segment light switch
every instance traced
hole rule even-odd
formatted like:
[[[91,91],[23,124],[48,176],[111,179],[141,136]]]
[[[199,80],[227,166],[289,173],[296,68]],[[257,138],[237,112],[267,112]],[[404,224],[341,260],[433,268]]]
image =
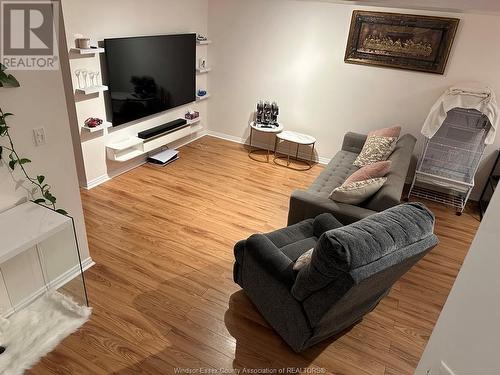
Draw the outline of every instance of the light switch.
[[[45,131],[43,127],[39,128],[33,129],[35,144],[37,146],[43,145],[46,144],[46,140]]]

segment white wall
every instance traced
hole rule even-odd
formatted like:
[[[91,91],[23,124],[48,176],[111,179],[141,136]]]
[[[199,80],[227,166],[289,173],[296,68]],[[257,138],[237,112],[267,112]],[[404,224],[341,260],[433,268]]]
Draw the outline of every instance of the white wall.
[[[498,272],[500,265],[500,255],[498,243],[498,231],[500,219],[500,194],[497,190],[492,200],[449,296],[436,325],[416,371],[417,375],[436,375],[441,374],[438,370],[442,360],[457,375],[495,375],[500,373],[500,363],[498,359],[498,353],[500,346],[500,328],[498,319],[500,315],[500,280]]]
[[[405,131],[417,136],[421,145],[420,129],[432,105],[446,88],[461,81],[473,80],[488,83],[500,96],[500,50],[494,47],[500,43],[500,17],[471,14],[459,14],[357,6],[312,1],[270,0],[210,0],[209,13],[209,34],[214,43],[209,50],[209,59],[215,67],[208,80],[213,96],[210,103],[210,117],[209,130],[238,138],[248,138],[248,122],[257,100],[266,98],[278,101],[282,111],[280,118],[286,128],[311,134],[318,138],[317,150],[320,157],[331,158],[340,148],[343,135],[348,131],[367,132],[373,129],[394,124],[402,124]],[[441,75],[359,65],[347,64],[343,62],[351,16],[353,9],[362,9],[459,17],[461,21],[445,74]],[[479,186],[483,183],[493,161],[489,156],[478,177]],[[488,154],[500,146],[500,135],[493,146],[487,149]]]
[[[57,207],[66,209],[75,220],[83,258],[87,258],[89,254],[82,209],[76,172],[61,74],[60,71],[8,71],[14,74],[20,83],[22,87],[8,89],[0,88],[0,101],[2,109],[7,112],[11,112],[16,115],[7,119],[17,150],[21,157],[29,158],[33,162],[26,165],[26,169],[33,175],[42,174],[46,176],[46,182],[52,186],[51,192],[58,198]],[[12,175],[3,161],[0,165],[0,198],[6,207],[9,202],[13,203],[28,195],[27,189],[31,189],[30,184],[18,184],[24,179],[17,169]],[[46,136],[46,144],[38,147],[34,145],[33,128],[44,127]],[[2,145],[5,140],[1,139]]]
[[[82,258],[88,266],[91,262],[88,247],[71,138],[61,70],[53,71],[10,71],[20,82],[21,88],[0,88],[0,101],[2,109],[6,112],[11,112],[16,115],[8,118],[10,132],[19,155],[31,159],[32,163],[24,165],[32,177],[41,174],[46,175],[46,182],[52,186],[51,191],[57,198],[57,207],[66,209],[75,220],[77,235]],[[7,283],[13,303],[16,304],[40,289],[43,285],[37,256],[34,250],[30,250],[1,265],[2,279]],[[18,168],[11,174],[5,162],[0,162],[0,212],[27,198],[33,187],[25,182]],[[51,270],[51,280],[67,271],[77,263],[76,253],[72,243],[68,247],[66,242],[55,239],[46,242],[48,251],[44,253],[47,266]],[[0,281],[0,316],[11,308],[4,286],[4,281]],[[33,128],[45,128],[46,145],[34,146]],[[6,142],[6,138],[0,138],[0,145]],[[4,158],[9,155],[4,151]],[[69,234],[71,241],[72,230]]]
[[[106,38],[190,32],[207,33],[208,0],[105,0],[63,0],[62,3],[68,48],[74,47],[74,34],[83,34],[91,38],[94,43]],[[107,160],[105,145],[115,140],[120,140],[130,136],[136,136],[138,132],[184,116],[185,112],[189,109],[199,110],[203,119],[202,123],[206,129],[208,118],[207,101],[185,106],[127,125],[90,135],[79,128],[87,117],[98,117],[106,119],[105,94],[98,97],[85,98],[81,96],[76,97],[76,110],[78,121],[70,125],[79,130],[74,135],[75,143],[81,143],[85,173],[80,179],[85,185],[90,185],[108,176],[112,176],[145,159],[139,158],[131,163],[118,163]],[[70,55],[70,67],[73,74],[76,69],[98,70],[105,57],[102,53],[99,57],[76,58]],[[197,79],[199,88],[207,88],[207,75],[200,75]],[[197,47],[198,57],[206,57],[207,47]],[[78,87],[75,75],[72,74],[72,87],[68,82],[70,92]]]

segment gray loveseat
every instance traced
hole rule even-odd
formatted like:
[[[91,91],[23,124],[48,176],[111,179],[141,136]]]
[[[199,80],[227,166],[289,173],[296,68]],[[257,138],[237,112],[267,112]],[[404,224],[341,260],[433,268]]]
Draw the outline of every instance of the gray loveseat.
[[[267,321],[295,351],[299,352],[331,336],[341,332],[359,321],[377,305],[389,292],[394,283],[439,242],[433,232],[434,216],[423,204],[411,203],[398,206],[344,227],[330,214],[323,214],[319,216],[268,234],[257,234],[235,244],[234,279],[242,288]],[[297,273],[292,267],[299,256],[314,247],[311,262]]]
[[[288,220],[288,225],[294,224],[308,218],[313,218],[322,213],[333,213],[338,220],[345,224],[351,223],[399,204],[407,175],[416,141],[415,137],[407,134],[400,138],[394,151],[388,159],[392,161],[391,170],[387,176],[387,180],[383,187],[372,197],[358,206],[332,201],[329,196],[333,189],[341,185],[352,173],[358,169],[353,163],[361,151],[368,136],[350,132],[345,135],[342,148],[334,157],[307,191],[297,190],[291,194]]]

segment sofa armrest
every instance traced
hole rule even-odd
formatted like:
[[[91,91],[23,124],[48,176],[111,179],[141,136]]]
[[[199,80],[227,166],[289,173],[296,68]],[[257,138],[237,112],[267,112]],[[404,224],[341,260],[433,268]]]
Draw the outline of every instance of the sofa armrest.
[[[255,234],[250,236],[246,242],[245,256],[249,256],[253,257],[257,264],[268,271],[274,278],[282,282],[286,285],[291,288],[295,280],[295,275],[293,269],[293,261],[289,258],[265,236],[261,234]]]
[[[315,237],[319,238],[325,232],[330,230],[339,228],[344,225],[338,221],[331,213],[325,213],[316,217],[313,222],[313,232]]]
[[[367,135],[351,132],[349,132],[345,134],[343,141],[342,150],[345,151],[352,152],[358,154],[360,153],[366,141],[367,137]]]
[[[296,224],[279,229],[269,233],[264,234],[276,247],[281,248],[291,244],[309,237],[313,237],[313,219],[308,219]]]
[[[387,176],[387,180],[382,188],[371,198],[364,204],[364,207],[375,211],[380,212],[397,205],[401,203],[401,198],[410,166],[413,153],[416,142],[416,138],[409,134],[406,134],[398,140],[395,150],[388,159],[392,162],[391,169]]]
[[[288,219],[288,226],[306,219],[315,217],[323,213],[329,213],[333,214],[335,218],[345,225],[358,221],[375,213],[375,211],[361,207],[343,203],[335,202],[327,197],[321,195],[308,192],[308,191],[297,190],[292,193],[290,200],[290,205]]]

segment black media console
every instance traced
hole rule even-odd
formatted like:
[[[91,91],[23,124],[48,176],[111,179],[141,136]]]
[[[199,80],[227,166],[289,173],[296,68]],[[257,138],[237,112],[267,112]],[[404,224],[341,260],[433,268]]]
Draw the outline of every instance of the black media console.
[[[178,119],[167,123],[138,133],[138,138],[146,140],[153,138],[178,129],[183,127],[187,125],[187,119]]]

